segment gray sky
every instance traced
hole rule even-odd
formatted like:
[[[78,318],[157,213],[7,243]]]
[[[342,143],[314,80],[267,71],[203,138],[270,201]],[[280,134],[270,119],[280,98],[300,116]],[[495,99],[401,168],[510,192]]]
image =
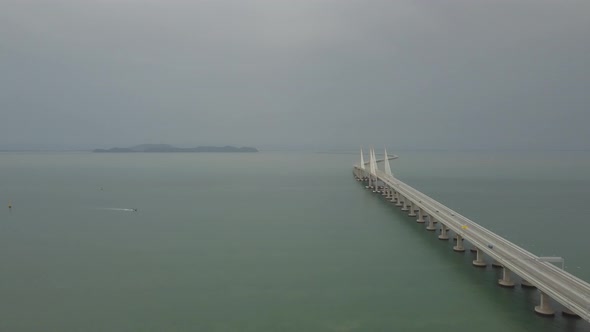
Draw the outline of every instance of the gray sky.
[[[590,1],[546,0],[331,0],[0,0],[0,147],[27,147],[124,146],[142,143],[168,143],[180,145],[236,145],[304,147],[351,147],[386,144],[393,148],[553,148],[590,149]]]

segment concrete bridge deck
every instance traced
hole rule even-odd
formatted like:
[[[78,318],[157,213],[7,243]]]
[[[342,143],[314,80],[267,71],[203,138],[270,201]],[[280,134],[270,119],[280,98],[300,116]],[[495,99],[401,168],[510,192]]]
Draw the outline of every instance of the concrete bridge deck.
[[[499,281],[499,285],[512,288],[515,284],[511,276],[512,272],[521,277],[523,286],[534,287],[538,288],[540,292],[540,303],[534,310],[541,315],[553,315],[554,311],[550,304],[549,297],[560,303],[565,307],[564,314],[577,315],[590,323],[590,284],[548,262],[487,229],[398,179],[394,177],[389,168],[387,153],[385,151],[385,171],[379,170],[376,165],[377,161],[372,150],[369,162],[365,163],[362,159],[361,164],[354,166],[353,172],[357,180],[364,180],[368,182],[368,188],[381,193],[397,205],[402,207],[402,211],[408,211],[410,216],[418,216],[417,222],[428,222],[427,230],[436,231],[435,221],[440,224],[440,240],[445,240],[449,238],[447,234],[449,230],[455,233],[457,237],[457,243],[453,249],[459,252],[464,251],[463,240],[467,241],[476,247],[477,257],[472,263],[476,266],[487,266],[483,257],[484,253],[493,259],[503,267],[503,277]],[[369,164],[369,171],[364,167]]]

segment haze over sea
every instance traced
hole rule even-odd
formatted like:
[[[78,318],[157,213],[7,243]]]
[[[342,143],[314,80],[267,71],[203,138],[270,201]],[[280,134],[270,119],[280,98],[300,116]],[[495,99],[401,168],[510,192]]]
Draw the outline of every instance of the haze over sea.
[[[0,152],[0,331],[495,331],[590,331],[590,325],[582,320],[538,317],[532,312],[537,300],[537,290],[499,288],[495,283],[501,270],[472,268],[473,254],[452,252],[452,241],[441,241],[392,205],[364,189],[352,176],[352,164],[358,161],[358,152],[264,152],[248,154],[179,153],[169,154],[95,154],[87,152]],[[590,203],[590,151],[394,151],[401,158],[392,162],[394,175],[459,212],[539,256],[564,256],[567,270],[590,282]]]

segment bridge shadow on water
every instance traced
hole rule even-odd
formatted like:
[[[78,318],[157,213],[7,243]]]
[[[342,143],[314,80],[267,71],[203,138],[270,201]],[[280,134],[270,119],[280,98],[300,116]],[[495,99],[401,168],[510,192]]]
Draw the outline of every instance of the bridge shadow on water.
[[[552,306],[556,311],[555,317],[543,317],[536,314],[533,309],[539,302],[539,291],[534,288],[525,288],[520,286],[521,278],[515,274],[511,275],[516,285],[512,288],[503,287],[498,284],[498,279],[502,278],[502,267],[492,267],[492,259],[484,254],[487,267],[474,267],[471,262],[476,258],[476,254],[469,249],[473,247],[468,241],[464,241],[465,252],[456,252],[452,249],[455,244],[454,232],[448,231],[449,240],[441,240],[437,238],[440,233],[440,222],[436,223],[437,228],[434,232],[426,230],[427,223],[416,223],[417,217],[409,217],[407,212],[403,211],[381,195],[365,189],[365,184],[361,182],[366,194],[378,198],[384,211],[390,212],[396,217],[393,222],[400,220],[404,228],[412,235],[412,240],[417,239],[416,245],[425,248],[431,252],[434,258],[449,265],[450,269],[444,271],[450,271],[459,283],[476,290],[481,299],[497,309],[496,314],[501,313],[501,317],[494,317],[494,319],[508,319],[521,327],[522,331],[573,332],[590,332],[590,324],[579,318],[564,317],[561,313],[563,307],[558,303],[552,300]],[[465,303],[465,306],[476,305],[476,303]]]

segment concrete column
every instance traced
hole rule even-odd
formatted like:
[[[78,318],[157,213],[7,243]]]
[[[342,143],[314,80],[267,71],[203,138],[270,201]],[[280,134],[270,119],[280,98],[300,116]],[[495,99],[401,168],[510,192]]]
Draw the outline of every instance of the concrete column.
[[[453,248],[454,251],[459,252],[464,252],[465,250],[463,246],[463,239],[461,235],[457,234],[457,240],[456,244]]]
[[[483,259],[483,252],[477,248],[476,249],[476,259],[472,261],[472,264],[477,267],[486,267],[487,265],[487,264]]]
[[[392,189],[391,200],[389,200],[393,203],[397,202],[397,192]]]
[[[447,226],[441,223],[441,233],[438,237],[438,239],[443,240],[448,240],[449,238],[447,233],[448,229]]]
[[[398,191],[397,193],[397,203],[394,205],[399,207],[402,206],[403,206],[402,200],[403,202],[403,197]]]
[[[403,201],[401,211],[407,211],[409,210],[407,204],[407,200],[406,198],[402,196]]]
[[[549,296],[544,293],[544,292],[540,291],[540,304],[534,308],[535,312],[541,315],[548,316],[552,316],[556,313],[555,312],[551,307],[549,301]]]
[[[473,245],[470,249],[470,251],[476,253],[478,250],[478,248],[474,246]]]
[[[408,216],[411,217],[415,217],[416,215],[415,211],[414,204],[413,202],[410,202],[410,208]]]
[[[431,215],[429,218],[429,222],[427,228],[426,226],[426,230],[430,231],[434,231],[436,230],[436,226],[434,224],[434,219]]]
[[[511,279],[511,272],[508,268],[504,267],[503,270],[502,275],[502,279],[500,279],[498,280],[498,284],[504,287],[510,287],[510,288],[514,287],[515,284],[514,283]]]
[[[422,209],[418,209],[418,216],[417,223],[423,223],[425,222],[423,216],[423,211]]]

